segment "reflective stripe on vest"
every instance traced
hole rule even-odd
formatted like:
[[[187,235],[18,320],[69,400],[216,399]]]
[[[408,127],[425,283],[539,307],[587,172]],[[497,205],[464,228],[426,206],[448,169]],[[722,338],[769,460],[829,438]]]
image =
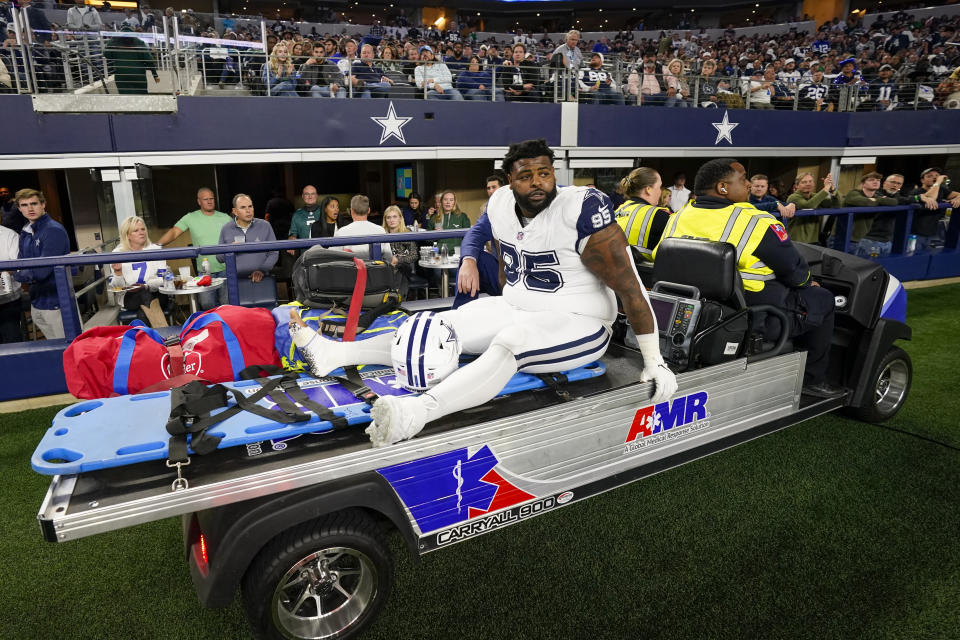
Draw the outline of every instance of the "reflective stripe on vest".
[[[649,242],[649,234],[653,218],[658,207],[641,202],[628,201],[616,210],[618,222],[626,234],[628,243],[638,249],[644,257],[652,260],[652,249],[648,248]]]
[[[744,282],[744,289],[748,291],[762,291],[765,281],[775,279],[775,274],[765,263],[751,253],[757,246],[770,224],[777,222],[775,217],[744,203],[737,203],[721,209],[707,209],[688,204],[677,213],[663,237],[687,237],[702,238],[731,243],[736,249],[738,269]]]

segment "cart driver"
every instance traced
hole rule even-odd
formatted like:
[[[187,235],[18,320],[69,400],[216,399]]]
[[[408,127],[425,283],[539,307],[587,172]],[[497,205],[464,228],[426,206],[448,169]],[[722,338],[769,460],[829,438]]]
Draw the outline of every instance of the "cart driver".
[[[617,313],[616,293],[637,337],[644,363],[641,380],[654,382],[652,403],[666,401],[677,389],[677,381],[660,356],[656,323],[644,288],[638,276],[622,229],[617,224],[609,197],[595,189],[581,186],[557,187],[553,167],[554,154],[543,139],[512,144],[502,163],[511,187],[494,192],[486,209],[499,254],[503,296],[482,298],[438,314],[414,314],[396,333],[356,342],[334,342],[307,328],[295,312],[291,313],[291,335],[316,376],[323,376],[339,366],[393,361],[400,377],[396,359],[388,360],[397,340],[410,340],[407,355],[421,362],[438,355],[422,348],[432,327],[449,326],[448,337],[458,342],[462,351],[480,356],[440,380],[434,380],[421,396],[380,396],[372,407],[373,422],[367,430],[375,447],[414,437],[428,421],[487,402],[496,396],[516,372],[547,373],[576,369],[601,357],[606,350]],[[408,362],[407,368],[417,369],[417,362]]]
[[[805,394],[828,398],[843,395],[844,390],[830,385],[826,380],[830,346],[834,327],[834,295],[812,279],[808,265],[792,243],[783,224],[772,215],[759,210],[748,202],[751,184],[747,179],[744,166],[730,157],[708,161],[698,170],[694,184],[695,201],[671,217],[663,237],[689,237],[728,242],[737,247],[738,263],[747,305],[768,304],[783,309],[791,323],[788,330],[791,337],[802,337],[808,351],[803,390]],[[768,320],[767,331],[773,328]]]

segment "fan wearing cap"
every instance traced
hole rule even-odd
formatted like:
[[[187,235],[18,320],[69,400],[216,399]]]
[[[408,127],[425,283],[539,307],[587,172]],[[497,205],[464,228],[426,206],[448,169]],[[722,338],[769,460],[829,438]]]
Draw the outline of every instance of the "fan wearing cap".
[[[427,90],[427,99],[465,100],[457,89],[453,88],[451,71],[444,62],[435,62],[434,51],[430,46],[424,45],[419,48],[419,53],[421,64],[417,66],[414,73],[415,83],[418,88]]]
[[[782,69],[781,68],[777,75],[779,81],[787,85],[792,90],[797,88],[801,78],[801,73],[796,67],[796,62],[794,58],[789,58],[784,61]]]
[[[869,94],[874,110],[880,111],[896,109],[897,104],[897,99],[898,89],[897,84],[892,80],[893,68],[890,64],[885,64],[880,67],[878,74],[878,79],[871,83],[869,89]]]
[[[942,216],[938,203],[950,203],[952,207],[960,207],[960,194],[951,188],[949,177],[941,172],[940,167],[931,167],[924,170],[921,174],[921,184],[910,193],[916,202],[924,204],[927,209],[920,209],[915,212],[911,229],[911,233],[917,235],[916,252],[924,252],[929,248],[930,240],[938,235],[937,227]]]
[[[603,69],[604,57],[601,52],[593,52],[590,57],[589,66],[579,71],[578,82],[581,94],[585,94],[586,100],[601,104],[624,104],[624,96],[619,92],[611,74]]]

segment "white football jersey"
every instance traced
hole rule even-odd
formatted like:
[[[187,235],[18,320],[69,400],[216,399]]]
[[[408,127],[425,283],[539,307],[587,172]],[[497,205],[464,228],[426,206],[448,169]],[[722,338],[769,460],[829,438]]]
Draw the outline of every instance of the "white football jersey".
[[[558,188],[558,195],[549,207],[522,226],[518,216],[514,194],[510,188],[501,188],[494,193],[486,206],[493,236],[499,241],[506,278],[503,296],[512,306],[529,311],[560,311],[590,316],[611,324],[616,319],[617,307],[615,293],[581,263],[581,253],[590,235],[616,222],[613,205],[607,195],[593,188],[572,186]]]

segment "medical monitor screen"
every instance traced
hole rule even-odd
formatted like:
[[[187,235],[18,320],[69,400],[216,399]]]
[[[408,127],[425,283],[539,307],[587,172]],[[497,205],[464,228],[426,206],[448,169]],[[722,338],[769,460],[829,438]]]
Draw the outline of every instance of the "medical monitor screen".
[[[658,332],[665,332],[672,326],[675,310],[675,302],[661,299],[651,296],[650,299],[651,306],[657,322]]]

